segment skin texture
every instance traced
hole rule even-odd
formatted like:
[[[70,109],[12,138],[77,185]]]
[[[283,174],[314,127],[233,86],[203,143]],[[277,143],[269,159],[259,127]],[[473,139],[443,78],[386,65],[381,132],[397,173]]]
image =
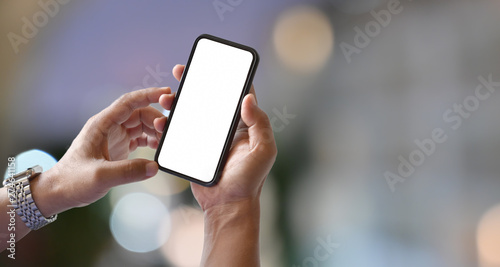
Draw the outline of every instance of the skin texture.
[[[148,105],[158,103],[169,111],[175,96],[168,87],[144,89],[125,94],[108,107],[88,120],[61,160],[52,168],[31,181],[31,188],[34,200],[44,216],[48,217],[72,208],[86,206],[103,197],[112,187],[123,184],[141,181],[155,175],[159,171],[156,162],[144,159],[127,159],[130,152],[141,146],[148,146],[156,150],[167,119],[162,113]],[[265,180],[275,160],[277,152],[272,130],[268,117],[257,105],[254,88],[244,99],[241,112],[241,120],[234,138],[228,159],[219,183],[212,187],[205,187],[191,183],[192,192],[205,213],[205,237],[202,261],[201,266],[259,266],[259,239],[260,193]],[[9,203],[6,188],[0,188],[0,225],[7,225],[10,219],[7,213]],[[16,214],[16,240],[21,239],[30,231]],[[6,248],[8,236],[7,227],[0,229],[0,251]],[[185,67],[177,64],[173,70],[174,77],[179,80]]]

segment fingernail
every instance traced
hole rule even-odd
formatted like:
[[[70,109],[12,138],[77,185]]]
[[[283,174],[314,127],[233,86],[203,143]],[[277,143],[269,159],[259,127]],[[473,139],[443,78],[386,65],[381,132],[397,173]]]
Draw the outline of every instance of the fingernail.
[[[156,162],[151,162],[146,164],[146,175],[147,177],[151,177],[155,175],[156,174],[158,170],[158,166],[157,166]]]

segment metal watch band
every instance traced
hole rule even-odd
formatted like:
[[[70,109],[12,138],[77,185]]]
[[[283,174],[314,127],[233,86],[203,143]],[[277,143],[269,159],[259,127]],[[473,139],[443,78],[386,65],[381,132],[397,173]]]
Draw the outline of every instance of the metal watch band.
[[[29,179],[41,173],[41,166],[35,166],[22,173],[15,175],[15,180],[9,183],[6,183],[12,193],[8,196],[11,203],[15,208],[16,212],[25,224],[32,230],[36,230],[56,220],[58,215],[56,214],[48,218],[43,216],[37,207],[32,196],[30,186]]]

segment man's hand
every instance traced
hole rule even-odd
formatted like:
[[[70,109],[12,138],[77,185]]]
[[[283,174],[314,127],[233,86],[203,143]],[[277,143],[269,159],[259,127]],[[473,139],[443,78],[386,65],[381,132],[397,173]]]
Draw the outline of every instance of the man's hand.
[[[84,206],[94,202],[104,196],[113,186],[140,181],[153,176],[158,172],[158,165],[153,161],[142,159],[127,160],[128,154],[139,146],[147,146],[156,149],[162,134],[155,130],[153,122],[159,118],[166,119],[161,112],[149,105],[158,102],[165,108],[169,109],[174,98],[170,88],[149,88],[125,94],[104,110],[88,120],[63,157],[54,167],[33,181],[33,188],[35,200],[41,211],[47,217],[74,207]]]
[[[174,96],[169,88],[149,88],[125,94],[106,109],[89,119],[71,145],[61,160],[50,169],[31,181],[30,186],[34,200],[41,213],[46,217],[59,213],[74,207],[84,206],[94,202],[101,198],[114,186],[143,180],[153,176],[157,173],[158,169],[156,162],[144,159],[127,160],[128,154],[139,146],[149,146],[156,149],[162,134],[154,129],[154,121],[158,119],[165,121],[166,119],[161,112],[153,108],[149,104],[158,102],[166,109],[170,109]],[[7,191],[5,187],[0,189],[0,225],[6,225],[9,221],[7,206],[9,202]],[[25,236],[31,230],[18,218],[16,225],[16,241]],[[8,243],[1,237],[0,251],[4,250]]]

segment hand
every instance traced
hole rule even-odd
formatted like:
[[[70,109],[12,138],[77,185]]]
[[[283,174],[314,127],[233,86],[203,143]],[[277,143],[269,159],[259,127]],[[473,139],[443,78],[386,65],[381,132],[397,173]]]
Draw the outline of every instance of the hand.
[[[275,142],[271,126],[268,118],[265,112],[260,109],[257,105],[254,88],[252,87],[250,93],[244,98],[241,113],[241,118],[230,149],[229,155],[220,180],[215,186],[209,187],[205,187],[191,182],[191,187],[194,195],[203,210],[207,210],[213,207],[242,201],[258,199],[265,180],[275,160],[277,153]],[[185,67],[181,65],[176,65],[173,70],[173,74],[176,79],[180,80]],[[155,120],[155,129],[160,132],[164,129],[166,118],[160,118]]]
[[[260,205],[259,198],[263,184],[275,160],[277,152],[272,130],[268,117],[257,105],[254,87],[243,100],[241,112],[241,118],[221,177],[218,183],[211,187],[205,187],[191,182],[192,192],[203,210],[205,215],[205,233],[203,253],[201,266],[260,266],[259,247],[259,233]],[[166,118],[157,118],[154,123],[155,129],[160,132],[164,129]],[[179,81],[184,70],[184,66],[178,65],[173,70],[174,77]]]
[[[113,186],[144,180],[155,175],[158,170],[157,164],[153,161],[142,159],[127,160],[128,154],[139,146],[148,146],[156,150],[162,134],[154,130],[154,120],[161,118],[166,119],[162,113],[149,105],[158,102],[166,109],[170,109],[174,96],[169,88],[149,88],[129,93],[122,96],[106,109],[89,119],[68,150],[59,162],[52,168],[33,181],[32,187],[35,199],[42,213],[47,216],[75,207],[88,205],[103,197]]]

